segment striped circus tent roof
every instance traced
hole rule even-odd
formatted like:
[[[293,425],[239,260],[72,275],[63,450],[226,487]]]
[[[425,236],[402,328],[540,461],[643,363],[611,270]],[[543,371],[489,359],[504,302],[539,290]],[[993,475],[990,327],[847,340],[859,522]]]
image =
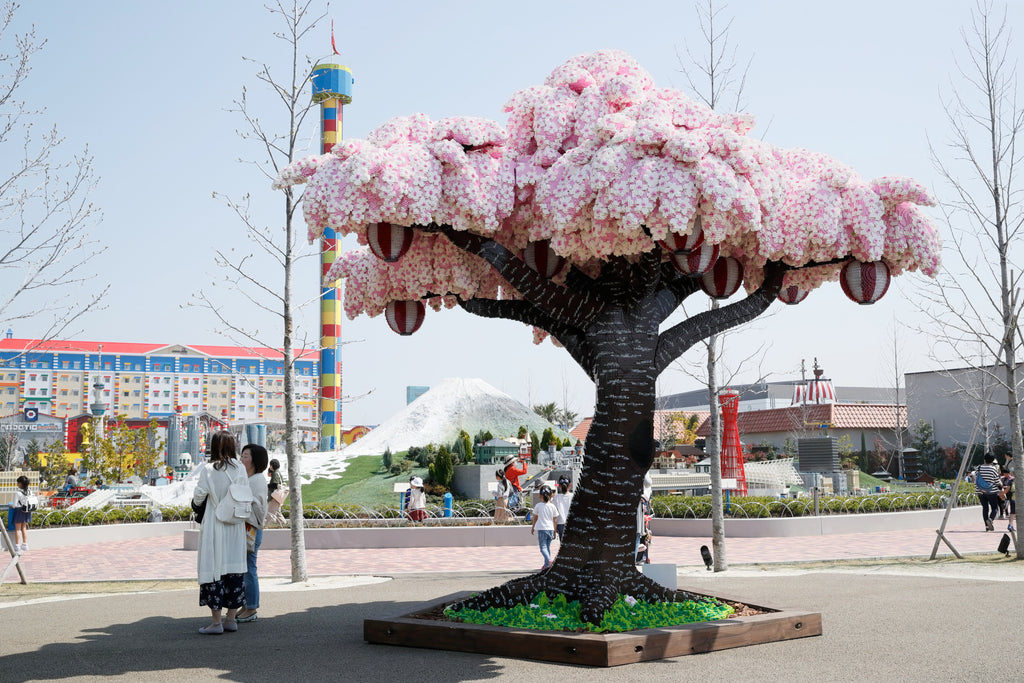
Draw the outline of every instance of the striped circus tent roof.
[[[836,403],[837,399],[835,389],[831,380],[810,380],[805,384],[799,383],[794,385],[794,392],[792,401],[792,405]]]

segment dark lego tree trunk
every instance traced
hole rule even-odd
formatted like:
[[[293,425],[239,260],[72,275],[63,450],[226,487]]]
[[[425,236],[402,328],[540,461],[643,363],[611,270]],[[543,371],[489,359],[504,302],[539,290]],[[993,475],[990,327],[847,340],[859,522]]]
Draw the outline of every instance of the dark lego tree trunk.
[[[776,263],[766,264],[763,286],[739,302],[699,313],[662,332],[660,326],[690,294],[701,291],[696,279],[678,274],[657,249],[635,258],[615,257],[606,262],[595,279],[571,269],[562,285],[545,279],[495,241],[447,226],[429,225],[420,228],[445,234],[455,246],[486,261],[516,290],[521,299],[473,299],[459,302],[464,309],[476,315],[516,320],[543,329],[555,337],[595,383],[597,396],[594,420],[588,434],[584,464],[558,555],[550,569],[514,580],[466,600],[461,606],[482,609],[527,603],[540,591],[581,601],[583,619],[597,624],[619,594],[652,601],[672,601],[675,594],[636,571],[634,556],[638,509],[644,477],[654,458],[653,424],[657,376],[696,342],[757,317],[775,300],[787,267]]]
[[[655,390],[654,356],[657,344],[657,329],[640,331],[605,323],[592,335],[597,399],[594,419],[587,438],[586,457],[558,555],[549,570],[502,585],[467,602],[467,606],[482,608],[492,605],[512,606],[532,599],[539,591],[564,594],[568,600],[580,600],[584,620],[598,622],[619,593],[653,601],[672,601],[675,594],[637,572],[634,562],[634,548],[637,526],[637,510],[644,477],[654,456],[653,425]]]

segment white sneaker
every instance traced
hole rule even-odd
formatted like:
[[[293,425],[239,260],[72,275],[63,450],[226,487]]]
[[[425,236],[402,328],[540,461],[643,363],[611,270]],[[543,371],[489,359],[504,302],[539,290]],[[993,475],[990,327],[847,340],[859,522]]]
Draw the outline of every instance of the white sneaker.
[[[21,543],[20,549],[23,553],[29,550],[29,547],[27,543],[23,543],[22,545]]]

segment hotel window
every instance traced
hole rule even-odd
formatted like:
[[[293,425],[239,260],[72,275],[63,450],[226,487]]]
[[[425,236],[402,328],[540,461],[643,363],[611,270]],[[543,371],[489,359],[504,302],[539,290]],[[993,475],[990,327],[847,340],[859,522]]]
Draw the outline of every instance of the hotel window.
[[[77,361],[73,362],[73,369],[81,369],[81,363],[80,361]]]

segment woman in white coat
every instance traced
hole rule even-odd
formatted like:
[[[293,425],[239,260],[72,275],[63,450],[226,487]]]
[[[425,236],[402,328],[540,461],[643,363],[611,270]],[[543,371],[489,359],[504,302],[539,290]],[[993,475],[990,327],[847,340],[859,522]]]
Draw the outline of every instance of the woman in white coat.
[[[245,524],[233,521],[223,522],[217,515],[218,505],[229,496],[229,488],[237,483],[248,489],[248,479],[245,468],[237,459],[234,437],[227,431],[216,432],[211,441],[210,461],[203,465],[193,498],[194,504],[201,505],[206,501],[206,508],[200,530],[198,552],[198,581],[200,585],[200,604],[211,609],[212,623],[198,630],[202,634],[218,634],[228,631],[237,631],[236,613],[244,604],[244,576],[247,570]],[[222,610],[227,611],[222,622]]]

